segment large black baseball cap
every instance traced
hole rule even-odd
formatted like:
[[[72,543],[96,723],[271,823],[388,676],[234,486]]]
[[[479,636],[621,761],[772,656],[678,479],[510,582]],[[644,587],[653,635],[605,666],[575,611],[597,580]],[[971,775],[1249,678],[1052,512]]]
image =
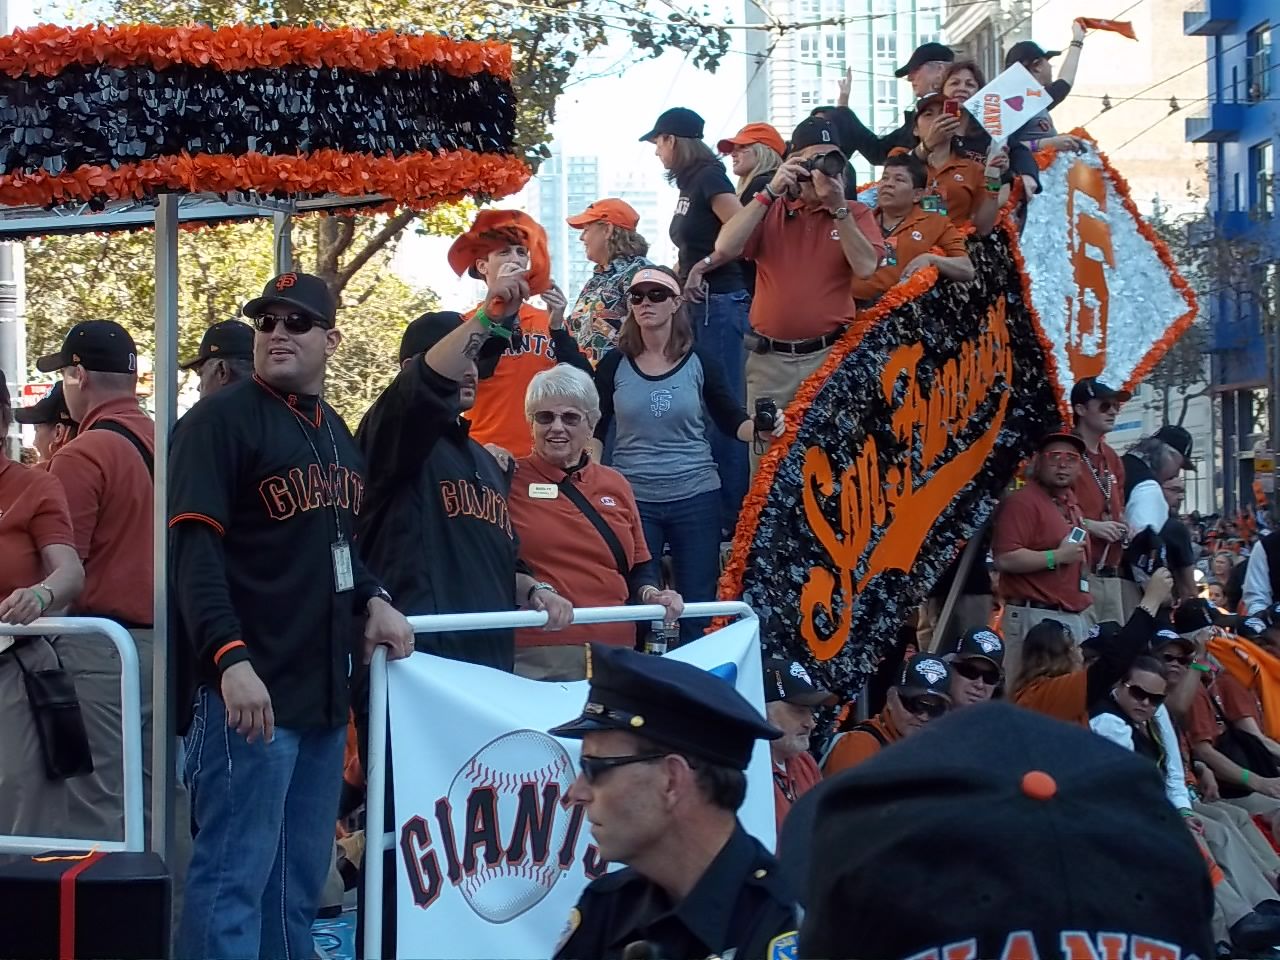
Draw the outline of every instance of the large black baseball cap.
[[[1002,670],[1004,647],[1001,636],[989,627],[976,627],[970,629],[950,642],[942,645],[939,649],[939,654],[949,662],[956,660],[985,659]]]
[[[781,659],[767,659],[764,663],[764,682],[765,702],[784,702],[813,707],[835,704],[837,698],[834,694],[816,685],[802,664],[797,661]]]
[[[660,135],[670,135],[693,139],[702,139],[704,132],[704,119],[692,109],[676,107],[663,112],[658,118],[652,130],[638,139],[642,142],[653,141]]]
[[[254,329],[249,325],[237,320],[226,320],[214,324],[207,328],[203,336],[196,356],[179,365],[181,369],[190,369],[197,368],[211,359],[252,359],[253,353]]]
[[[903,79],[926,63],[938,61],[950,63],[955,61],[955,53],[951,48],[943,44],[935,42],[930,42],[917,47],[906,64],[895,70],[895,76]]]
[[[1070,397],[1071,405],[1086,404],[1092,400],[1118,400],[1126,403],[1133,395],[1127,390],[1112,388],[1093,376],[1079,381],[1073,386]]]
[[[79,322],[68,331],[61,351],[37,359],[36,368],[42,372],[53,372],[67,367],[79,365],[86,370],[113,373],[137,373],[137,349],[132,337],[121,325],[108,319]]]
[[[1033,41],[1021,41],[1013,45],[1006,54],[1004,65],[1006,69],[1016,63],[1026,64],[1040,58],[1051,59],[1060,55],[1061,51],[1055,50],[1046,51]]]
[[[1179,452],[1183,459],[1183,469],[1195,471],[1196,468],[1191,458],[1193,447],[1193,440],[1191,434],[1183,427],[1171,424],[1163,426],[1156,432],[1155,437]]]
[[[804,958],[854,957],[865,960],[951,955],[990,958],[1019,954],[1039,957],[1102,956],[1096,939],[1105,932],[1130,943],[1159,942],[1161,955],[1212,958],[1213,893],[1205,862],[1178,812],[1168,803],[1152,761],[1117,747],[1089,731],[1008,704],[990,703],[959,710],[807,792],[788,813],[779,839],[783,876],[804,908],[798,955]],[[904,893],[928,890],[927,898],[904,901]]]
[[[319,276],[291,271],[273,278],[264,287],[262,295],[247,302],[242,311],[248,318],[256,318],[269,306],[277,304],[295,308],[325,327],[333,327],[336,321],[336,302],[325,281]]]
[[[427,351],[464,321],[460,313],[446,311],[424,313],[409,324],[402,335],[399,352],[400,362]]]
[[[822,117],[810,116],[799,123],[793,132],[789,148],[789,154],[814,145],[830,145],[838,148],[839,142],[836,129],[830,121]]]
[[[61,423],[70,426],[76,426],[66,405],[62,381],[57,381],[51,390],[35,404],[25,407],[15,408],[14,417],[17,422],[28,425],[53,424]]]

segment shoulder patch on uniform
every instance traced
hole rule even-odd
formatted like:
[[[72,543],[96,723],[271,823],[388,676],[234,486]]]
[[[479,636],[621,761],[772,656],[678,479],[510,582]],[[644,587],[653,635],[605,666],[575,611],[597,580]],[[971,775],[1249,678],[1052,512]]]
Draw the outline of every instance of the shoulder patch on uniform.
[[[552,953],[557,954],[567,943],[579,927],[581,923],[581,913],[577,907],[573,907],[570,912],[564,928]]]
[[[796,960],[798,953],[798,931],[790,931],[774,938],[769,943],[766,955],[767,960]]]

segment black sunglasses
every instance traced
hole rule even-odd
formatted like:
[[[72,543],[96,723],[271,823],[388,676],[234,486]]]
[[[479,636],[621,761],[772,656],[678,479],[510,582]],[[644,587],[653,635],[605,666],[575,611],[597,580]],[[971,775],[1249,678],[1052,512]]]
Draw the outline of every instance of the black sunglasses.
[[[646,290],[633,290],[628,293],[629,300],[632,305],[639,305],[646,299],[652,303],[659,303],[664,302],[676,296],[673,292],[664,288],[651,288]]]
[[[304,334],[310,331],[314,326],[326,326],[310,316],[298,313],[293,313],[280,317],[265,313],[253,318],[254,327],[257,331],[269,334],[274,331],[278,323],[282,323],[286,331],[291,334]]]
[[[595,784],[606,773],[611,770],[628,765],[659,760],[670,754],[663,753],[646,753],[642,754],[610,757],[580,756],[579,765],[583,776],[588,784]]]
[[[1119,412],[1123,405],[1119,402],[1115,401],[1101,401],[1098,408],[1100,413],[1107,414],[1114,412]]]
[[[945,714],[948,708],[947,703],[935,697],[924,695],[918,696],[900,696],[900,700],[907,711],[917,716],[926,716],[931,719],[935,719]]]
[[[995,686],[1000,682],[1001,676],[999,670],[991,668],[984,668],[970,662],[962,661],[956,661],[951,664],[952,671],[969,680],[981,679],[987,686]]]
[[[1124,682],[1123,685],[1135,699],[1144,701],[1155,707],[1159,707],[1166,700],[1166,695],[1153,693],[1140,686],[1131,682]]]
[[[549,426],[558,418],[566,427],[577,427],[584,419],[584,415],[576,411],[566,411],[562,413],[557,413],[553,411],[537,411],[533,416],[533,420],[540,425]]]
[[[1189,666],[1193,658],[1189,655],[1162,654],[1161,659],[1166,663],[1176,663],[1183,666]]]

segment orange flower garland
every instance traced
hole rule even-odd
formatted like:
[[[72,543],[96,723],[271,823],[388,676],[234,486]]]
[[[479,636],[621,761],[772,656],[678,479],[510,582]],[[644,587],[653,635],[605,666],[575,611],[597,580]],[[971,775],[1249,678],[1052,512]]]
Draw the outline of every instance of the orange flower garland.
[[[332,67],[365,72],[436,67],[461,78],[483,72],[510,80],[512,67],[511,48],[493,41],[459,41],[436,35],[412,35],[386,31],[280,26],[245,25],[217,28],[196,25],[176,28],[146,25],[64,27],[47,23],[0,37],[0,70],[15,78],[26,75],[55,76],[70,65],[148,66],[158,70],[181,64],[229,71],[290,66]]]

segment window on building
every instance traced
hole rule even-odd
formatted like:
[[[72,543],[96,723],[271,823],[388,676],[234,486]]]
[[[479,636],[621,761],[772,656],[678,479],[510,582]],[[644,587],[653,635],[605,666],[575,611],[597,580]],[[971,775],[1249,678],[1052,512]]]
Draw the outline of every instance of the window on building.
[[[1249,149],[1250,202],[1249,206],[1251,215],[1259,219],[1271,219],[1274,214],[1273,191],[1275,182],[1274,177],[1273,142],[1269,139]]]
[[[820,37],[818,33],[806,31],[801,33],[799,40],[799,44],[800,58],[804,60],[816,60],[819,56]]]
[[[896,82],[893,79],[877,78],[875,85],[875,98],[877,104],[892,105],[896,104],[895,91]]]
[[[1247,100],[1252,103],[1267,99],[1273,87],[1272,78],[1272,32],[1269,24],[1265,24],[1250,30],[1247,36],[1246,66]]]
[[[824,52],[827,60],[843,63],[846,58],[846,37],[842,28],[836,28],[824,32]]]
[[[820,18],[821,6],[820,0],[800,0],[799,7],[800,19],[803,21],[812,21]]]
[[[818,106],[821,93],[820,89],[816,84],[811,86],[801,86],[799,93],[799,102],[802,107],[810,108]]]
[[[875,35],[875,55],[877,59],[896,61],[897,57],[897,53],[896,34],[890,33],[883,33]]]

